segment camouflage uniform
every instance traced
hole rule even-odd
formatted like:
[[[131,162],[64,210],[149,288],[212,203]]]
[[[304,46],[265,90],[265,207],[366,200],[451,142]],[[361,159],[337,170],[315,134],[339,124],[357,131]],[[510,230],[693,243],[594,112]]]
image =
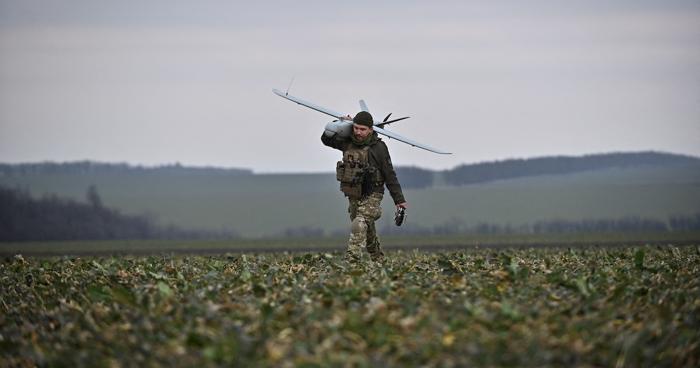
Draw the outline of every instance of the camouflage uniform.
[[[357,199],[349,198],[349,206],[348,211],[352,220],[351,231],[346,256],[349,261],[358,261],[362,255],[362,248],[366,248],[373,260],[381,261],[384,256],[376,230],[375,221],[380,218],[382,212],[381,205],[385,186],[389,191],[395,204],[405,203],[402,191],[394,170],[388,150],[384,142],[374,133],[368,145],[368,163],[379,171],[383,182],[373,188],[371,193]],[[321,139],[325,145],[345,152],[349,150],[359,148],[350,140],[340,138],[336,136],[328,136],[324,134]]]
[[[352,222],[351,229],[346,256],[350,261],[360,261],[362,254],[362,248],[366,247],[373,261],[379,261],[383,260],[384,256],[376,230],[375,221],[379,219],[382,213],[381,202],[383,197],[382,193],[375,192],[370,195],[361,199],[349,199],[349,206],[348,210]]]

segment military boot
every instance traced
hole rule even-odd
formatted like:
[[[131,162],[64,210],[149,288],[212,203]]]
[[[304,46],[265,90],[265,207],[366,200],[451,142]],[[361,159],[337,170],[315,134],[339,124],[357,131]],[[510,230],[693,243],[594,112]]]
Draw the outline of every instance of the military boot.
[[[370,242],[367,246],[367,250],[370,255],[371,260],[375,262],[383,263],[385,259],[385,255],[381,248],[381,246],[377,239],[375,239],[375,241]]]

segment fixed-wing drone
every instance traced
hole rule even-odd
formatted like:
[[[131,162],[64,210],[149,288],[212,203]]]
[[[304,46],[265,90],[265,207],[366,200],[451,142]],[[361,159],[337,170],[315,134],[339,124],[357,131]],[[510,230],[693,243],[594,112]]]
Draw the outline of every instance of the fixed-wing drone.
[[[331,135],[338,134],[342,137],[349,137],[352,133],[352,118],[336,112],[282,92],[276,89],[271,90],[279,96],[314,110],[331,116],[336,119],[326,125],[324,134]],[[391,113],[385,117],[383,121],[379,123],[375,123],[373,129],[378,133],[410,145],[416,147],[432,152],[440,154],[452,154],[449,152],[445,152],[414,141],[403,137],[395,133],[385,130],[384,127],[385,126],[410,117],[405,117],[389,120]],[[360,99],[359,103],[362,111],[369,111],[364,101]]]

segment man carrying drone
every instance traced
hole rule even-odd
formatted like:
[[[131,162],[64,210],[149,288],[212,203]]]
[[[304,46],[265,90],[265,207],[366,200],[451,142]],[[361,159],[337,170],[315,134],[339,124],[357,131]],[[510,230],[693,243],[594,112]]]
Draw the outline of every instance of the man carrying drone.
[[[360,260],[362,255],[362,248],[366,247],[372,261],[383,262],[384,256],[376,230],[375,221],[380,218],[382,212],[381,203],[386,185],[399,213],[403,216],[403,212],[407,206],[386,145],[378,136],[373,128],[374,124],[371,114],[366,111],[360,111],[352,120],[352,134],[347,138],[328,130],[321,136],[322,144],[343,151],[343,160],[337,163],[336,176],[340,184],[340,189],[350,201],[348,210],[352,222],[346,257],[351,262],[356,262]],[[341,119],[351,119],[347,116]],[[399,219],[396,224],[401,224]]]
[[[391,114],[387,115],[383,121],[375,124],[364,100],[358,101],[362,110],[354,118],[290,95],[286,92],[273,89],[274,94],[300,105],[333,117],[337,119],[327,124],[321,139],[324,144],[343,151],[343,161],[337,163],[337,178],[340,182],[340,188],[350,200],[349,211],[352,222],[352,228],[347,251],[347,257],[351,262],[360,260],[362,253],[362,248],[366,247],[372,259],[376,261],[382,261],[384,257],[376,232],[375,222],[381,215],[381,202],[384,192],[384,184],[388,189],[397,208],[395,220],[397,226],[402,224],[407,205],[393,167],[387,147],[377,134],[381,134],[401,142],[438,154],[451,154],[446,152],[409,139],[386,129],[387,125],[410,118],[404,117],[389,120]]]

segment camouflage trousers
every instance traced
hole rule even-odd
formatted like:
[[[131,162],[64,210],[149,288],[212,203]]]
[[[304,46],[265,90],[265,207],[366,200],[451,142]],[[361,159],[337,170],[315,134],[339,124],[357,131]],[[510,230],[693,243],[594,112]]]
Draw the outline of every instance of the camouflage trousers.
[[[376,193],[376,192],[364,198],[360,199],[349,199],[349,206],[348,210],[351,220],[351,232],[346,253],[346,258],[351,262],[360,260],[362,256],[363,248],[366,248],[372,260],[377,261],[383,260],[384,256],[376,230],[375,221],[380,218],[382,213],[381,204],[383,193]]]

